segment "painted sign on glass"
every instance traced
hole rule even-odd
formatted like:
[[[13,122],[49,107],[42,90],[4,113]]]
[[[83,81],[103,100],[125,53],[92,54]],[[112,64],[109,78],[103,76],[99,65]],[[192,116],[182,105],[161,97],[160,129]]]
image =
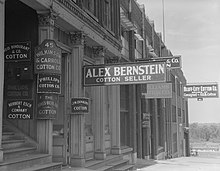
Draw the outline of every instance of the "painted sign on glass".
[[[156,83],[154,84],[147,84],[146,86],[146,90],[142,91],[142,95],[143,97],[148,99],[159,98],[172,98],[172,83]]]

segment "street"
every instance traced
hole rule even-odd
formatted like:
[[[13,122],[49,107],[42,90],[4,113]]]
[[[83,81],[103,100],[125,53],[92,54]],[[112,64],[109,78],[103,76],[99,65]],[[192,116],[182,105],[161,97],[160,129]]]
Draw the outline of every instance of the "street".
[[[149,166],[137,169],[137,171],[219,171],[220,169],[220,153],[215,152],[203,153],[205,152],[200,152],[198,156],[194,157],[195,156],[187,157],[183,157],[166,160],[158,160],[153,164]]]

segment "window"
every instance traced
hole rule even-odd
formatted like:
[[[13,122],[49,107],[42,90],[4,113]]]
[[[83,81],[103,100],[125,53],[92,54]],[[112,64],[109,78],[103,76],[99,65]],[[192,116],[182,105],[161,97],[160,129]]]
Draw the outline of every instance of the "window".
[[[176,118],[176,106],[174,105],[172,105],[172,122],[176,122],[177,121]]]
[[[174,153],[177,152],[177,133],[174,133],[173,136],[173,145]]]
[[[177,95],[180,96],[181,92],[181,85],[179,81],[177,79]]]
[[[83,0],[83,6],[94,15],[95,15],[95,0]]]
[[[172,91],[175,92],[175,76],[171,74],[171,78],[172,86]]]
[[[123,85],[121,86],[120,87],[120,134],[121,146],[128,146],[129,140],[129,114],[128,110],[129,106],[129,87],[127,85]]]
[[[104,13],[104,24],[107,28],[111,30],[111,14],[112,16],[111,11],[111,7],[110,0],[104,0],[104,11],[103,9]]]

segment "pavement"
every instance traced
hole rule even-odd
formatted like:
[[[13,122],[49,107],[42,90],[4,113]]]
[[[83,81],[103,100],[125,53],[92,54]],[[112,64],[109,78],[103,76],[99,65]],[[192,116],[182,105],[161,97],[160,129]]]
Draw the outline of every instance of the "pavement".
[[[199,152],[198,155],[199,156],[182,157],[164,160],[153,160],[137,159],[135,166],[136,170],[137,171],[220,171],[220,152]],[[91,171],[93,170],[82,168],[65,167],[67,168],[63,169],[65,171]]]
[[[220,171],[220,153],[212,152],[208,153],[208,154],[201,152],[199,152],[199,155],[194,157],[195,156],[187,157],[183,157],[165,160],[157,160],[153,161],[156,162],[151,164],[153,165],[146,165],[146,166],[139,164],[141,165],[136,165],[138,166],[137,171]],[[144,160],[140,163],[144,164]]]

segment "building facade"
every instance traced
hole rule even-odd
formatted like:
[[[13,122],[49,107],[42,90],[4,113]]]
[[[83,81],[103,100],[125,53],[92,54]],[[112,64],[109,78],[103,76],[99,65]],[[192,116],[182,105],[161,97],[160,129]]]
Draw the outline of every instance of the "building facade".
[[[155,32],[154,25],[145,15],[145,8],[134,0],[125,1],[115,0],[28,0],[6,0],[0,2],[1,21],[0,36],[1,40],[0,45],[1,50],[0,69],[0,121],[0,169],[11,170],[24,169],[22,163],[29,161],[29,166],[40,165],[54,169],[60,170],[62,166],[83,167],[93,169],[108,169],[122,166],[128,170],[133,168],[137,158],[162,159],[173,157],[186,156],[188,152],[188,134],[185,128],[188,126],[188,119],[187,102],[183,97],[182,88],[186,81],[181,69],[168,70],[166,81],[172,83],[172,98],[147,98],[143,95],[148,84],[135,84],[99,86],[84,86],[84,70],[85,66],[100,66],[139,62],[154,58],[173,56],[163,43],[161,35]],[[8,166],[8,160],[17,161],[19,154],[24,156],[19,164],[14,163]],[[82,103],[87,110],[75,112],[75,109],[82,109]],[[93,70],[93,77],[98,74]],[[78,108],[73,105],[80,104]]]

